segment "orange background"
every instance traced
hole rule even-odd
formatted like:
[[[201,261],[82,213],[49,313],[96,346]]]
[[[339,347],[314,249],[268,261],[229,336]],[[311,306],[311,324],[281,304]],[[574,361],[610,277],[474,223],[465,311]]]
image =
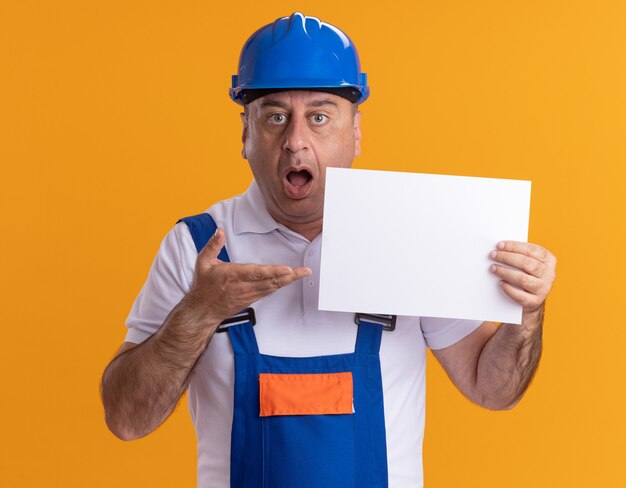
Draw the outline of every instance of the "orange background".
[[[530,240],[548,247],[559,259],[557,282],[548,304],[544,355],[540,369],[523,402],[514,411],[493,413],[472,405],[456,391],[438,365],[429,357],[424,473],[427,487],[626,487],[624,329],[626,104],[626,8],[623,1],[434,1],[340,2],[327,0],[217,3],[202,1],[4,1],[0,3],[0,104],[2,335],[0,406],[0,485],[10,487],[43,486],[68,487],[192,487],[195,483],[195,438],[185,401],[159,430],[145,439],[124,444],[106,431],[98,389],[101,372],[125,337],[124,321],[161,240],[177,218],[204,210],[214,202],[245,190],[252,175],[240,153],[240,110],[226,96],[242,43],[258,27],[297,9],[341,26],[356,42],[373,91],[363,110],[363,154],[354,164],[360,168],[526,179],[533,180]]]

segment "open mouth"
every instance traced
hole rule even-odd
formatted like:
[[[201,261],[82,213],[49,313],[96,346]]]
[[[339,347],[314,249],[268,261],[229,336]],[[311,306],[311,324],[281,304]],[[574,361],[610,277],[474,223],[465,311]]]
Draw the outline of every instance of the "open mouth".
[[[298,188],[302,187],[309,182],[312,178],[311,174],[306,170],[302,170],[300,171],[291,171],[287,174],[287,178],[292,185]]]
[[[295,198],[304,198],[308,193],[310,189],[313,177],[309,171],[305,169],[297,171],[293,170],[288,172],[285,179],[285,188],[290,197]]]

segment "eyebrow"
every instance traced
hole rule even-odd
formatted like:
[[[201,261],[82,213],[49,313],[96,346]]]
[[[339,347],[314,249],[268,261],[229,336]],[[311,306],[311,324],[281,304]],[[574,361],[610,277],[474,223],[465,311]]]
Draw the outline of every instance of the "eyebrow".
[[[263,100],[261,104],[261,108],[270,107],[277,107],[285,109],[288,109],[288,105],[284,103],[277,99],[268,98],[270,99]],[[321,99],[319,100],[315,100],[309,103],[308,102],[308,106],[319,107],[326,105],[330,105],[338,107],[338,104],[334,101],[330,99]]]
[[[334,101],[330,99],[321,99],[323,100],[318,100],[312,101],[309,105],[317,107],[327,105],[332,105],[338,108],[338,104]]]

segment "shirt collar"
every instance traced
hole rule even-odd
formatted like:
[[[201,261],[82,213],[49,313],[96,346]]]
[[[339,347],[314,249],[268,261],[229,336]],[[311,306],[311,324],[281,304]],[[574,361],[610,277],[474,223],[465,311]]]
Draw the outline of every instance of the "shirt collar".
[[[246,192],[242,196],[235,209],[234,218],[234,233],[237,235],[248,232],[262,234],[268,233],[281,227],[272,217],[267,210],[263,196],[255,180],[253,180]]]

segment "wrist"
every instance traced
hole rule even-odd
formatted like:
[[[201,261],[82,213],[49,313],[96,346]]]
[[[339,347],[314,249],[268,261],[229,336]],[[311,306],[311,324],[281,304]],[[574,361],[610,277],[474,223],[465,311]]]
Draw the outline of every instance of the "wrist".
[[[545,302],[535,309],[529,310],[523,310],[522,317],[522,327],[529,332],[533,332],[537,329],[541,327],[543,323],[544,309]]]
[[[219,309],[221,307],[216,307],[212,300],[208,299],[207,295],[202,293],[198,292],[192,287],[177,306],[180,310],[181,316],[185,316],[183,322],[191,329],[212,330],[218,327],[221,322],[225,319]]]
[[[185,345],[198,344],[204,347],[221,321],[214,318],[207,308],[206,304],[196,299],[193,295],[187,294],[175,307],[167,318],[160,331],[169,343],[180,343]]]

